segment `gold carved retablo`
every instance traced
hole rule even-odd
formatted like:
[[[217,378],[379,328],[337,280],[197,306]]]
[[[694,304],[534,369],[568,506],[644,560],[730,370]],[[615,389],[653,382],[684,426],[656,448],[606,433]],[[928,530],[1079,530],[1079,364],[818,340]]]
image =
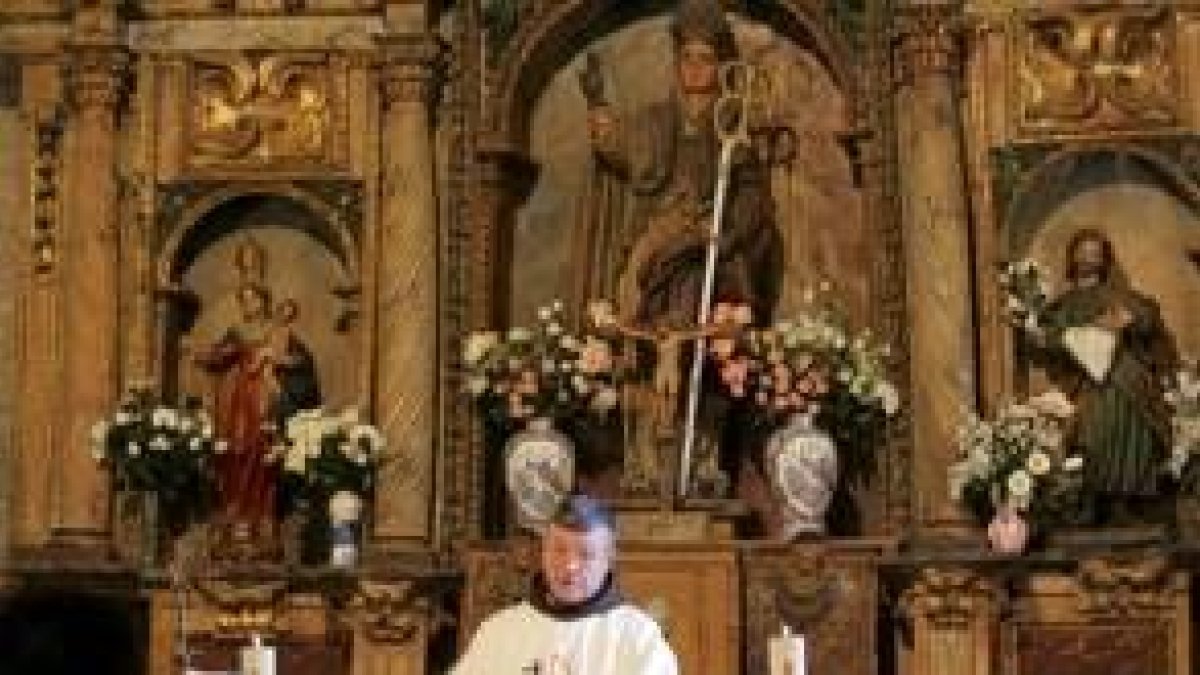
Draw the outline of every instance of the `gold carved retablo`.
[[[1015,84],[1018,107],[1018,125],[1025,133],[1082,133],[1169,126],[1178,122],[1180,88],[1177,84],[1177,56],[1172,15],[1165,10],[1126,9],[1084,9],[1026,15],[1016,28]]]
[[[326,158],[331,116],[329,106],[330,85],[328,66],[318,57],[269,55],[256,57],[240,56],[225,61],[215,60],[195,61],[192,65],[192,97],[189,114],[189,154],[193,165],[221,165],[244,166],[319,162]]]

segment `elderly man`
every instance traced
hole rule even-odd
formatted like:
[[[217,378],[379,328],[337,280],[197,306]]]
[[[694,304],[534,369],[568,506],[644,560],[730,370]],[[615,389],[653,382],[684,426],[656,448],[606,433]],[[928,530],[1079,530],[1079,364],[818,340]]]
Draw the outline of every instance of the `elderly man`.
[[[541,550],[541,573],[535,580],[532,597],[495,614],[483,623],[453,673],[462,675],[678,675],[677,660],[651,617],[623,600],[615,585],[612,568],[615,549],[613,520],[610,511],[589,496],[572,495],[564,503],[543,536]]]

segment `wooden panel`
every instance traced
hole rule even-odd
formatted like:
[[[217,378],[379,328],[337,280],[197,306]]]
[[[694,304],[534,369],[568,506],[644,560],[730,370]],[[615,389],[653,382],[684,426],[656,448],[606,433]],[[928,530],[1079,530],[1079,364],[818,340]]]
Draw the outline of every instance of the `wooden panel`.
[[[622,586],[633,601],[661,621],[668,640],[679,658],[681,672],[698,675],[733,675],[738,672],[740,610],[736,559],[732,551],[713,550],[677,551],[632,549],[621,554],[619,565]]]
[[[1083,624],[1048,627],[1043,625],[1022,625],[1015,628],[1016,666],[1014,675],[1041,675],[1048,672],[1057,675],[1092,675],[1106,672],[1124,675],[1160,675],[1171,672],[1168,658],[1170,637],[1169,624],[1159,623],[1142,625],[1106,625],[1096,626]]]

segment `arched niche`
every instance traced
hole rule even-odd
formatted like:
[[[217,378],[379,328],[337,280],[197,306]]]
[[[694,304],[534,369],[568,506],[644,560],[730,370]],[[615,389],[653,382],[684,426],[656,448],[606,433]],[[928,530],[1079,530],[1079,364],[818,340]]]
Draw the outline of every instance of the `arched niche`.
[[[672,3],[656,3],[581,15],[577,2],[550,11],[545,25],[528,27],[514,37],[513,58],[497,76],[496,132],[522,151],[537,169],[534,181],[509,218],[497,213],[501,251],[508,251],[506,282],[510,297],[501,299],[508,322],[528,323],[538,307],[556,299],[567,300],[581,270],[572,255],[589,189],[591,158],[586,126],[586,105],[579,89],[578,74],[589,51],[600,56],[612,105],[626,115],[665,97],[672,87],[673,63],[669,32]],[[793,160],[772,170],[772,190],[784,247],[784,271],[778,315],[785,316],[800,305],[806,289],[826,279],[834,280],[852,318],[860,325],[870,320],[875,289],[870,286],[880,252],[869,226],[863,194],[844,144],[845,135],[859,126],[857,88],[839,42],[830,38],[816,18],[793,6],[776,3],[770,12],[730,15],[742,57],[769,69],[779,79],[778,114],[795,132],[796,148]],[[598,26],[575,26],[582,16],[594,16]],[[539,35],[546,44],[530,41]]]
[[[1135,288],[1155,299],[1182,355],[1200,356],[1200,324],[1194,318],[1200,314],[1200,269],[1194,258],[1200,247],[1200,187],[1176,156],[1152,148],[1118,145],[1059,150],[1047,153],[1014,185],[1001,228],[1008,259],[1030,258],[1039,262],[1048,273],[1048,280],[1055,289],[1063,288],[1067,242],[1082,228],[1095,228],[1105,233],[1114,245],[1117,260]],[[1024,386],[1025,365],[1016,361],[1018,386]],[[992,277],[983,282],[996,283]]]
[[[239,320],[238,288],[248,283],[259,283],[269,291],[273,310],[289,299],[300,307],[293,330],[313,353],[326,405],[334,408],[366,401],[357,378],[360,370],[351,355],[360,353],[358,332],[359,260],[357,211],[348,207],[357,201],[334,196],[352,197],[356,191],[312,191],[289,184],[248,188],[236,185],[194,184],[166,193],[159,229],[164,233],[157,260],[161,364],[160,371],[165,391],[212,397],[213,378],[196,365],[196,356]],[[250,265],[240,262],[249,258],[260,261]]]

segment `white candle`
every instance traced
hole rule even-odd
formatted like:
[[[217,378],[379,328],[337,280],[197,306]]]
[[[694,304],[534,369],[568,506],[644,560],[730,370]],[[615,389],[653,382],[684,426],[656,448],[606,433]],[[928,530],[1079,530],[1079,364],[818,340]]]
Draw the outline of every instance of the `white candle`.
[[[275,648],[263,644],[261,635],[255,633],[252,637],[252,644],[248,647],[241,648],[241,667],[242,675],[276,675],[276,659]]]
[[[769,671],[771,675],[806,675],[807,671],[805,641],[803,635],[793,635],[785,625],[781,635],[770,638],[769,645]]]

